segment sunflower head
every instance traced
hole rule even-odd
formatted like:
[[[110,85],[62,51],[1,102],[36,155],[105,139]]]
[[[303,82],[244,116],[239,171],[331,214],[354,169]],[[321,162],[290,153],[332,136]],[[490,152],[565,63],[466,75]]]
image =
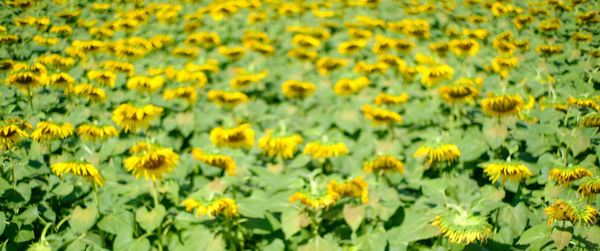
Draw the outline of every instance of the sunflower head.
[[[585,168],[577,166],[569,166],[571,167],[559,168],[555,168],[550,171],[549,176],[550,181],[555,180],[559,184],[570,185],[574,182],[585,177],[591,177],[593,176],[592,172]]]
[[[323,144],[316,142],[311,142],[306,145],[304,149],[303,153],[311,155],[313,159],[326,159],[332,157],[336,157],[340,155],[348,154],[348,150],[345,144],[341,142],[333,144]]]
[[[316,87],[313,83],[297,81],[298,80],[288,80],[282,84],[282,90],[285,97],[292,99],[305,99],[305,98],[310,96],[315,92],[316,88]]]
[[[462,210],[447,210],[443,213],[437,216],[431,224],[439,227],[441,232],[450,242],[465,245],[477,241],[482,242],[486,240],[491,233],[491,226],[487,221],[486,217],[461,209]]]
[[[51,167],[52,172],[62,178],[64,174],[69,173],[73,175],[82,177],[92,184],[96,184],[102,187],[104,183],[104,179],[98,170],[92,165],[88,163],[68,162],[61,162],[63,163],[52,164]]]
[[[301,136],[297,134],[292,135],[288,136],[273,136],[273,130],[267,130],[266,135],[258,141],[258,148],[262,150],[264,155],[268,155],[271,157],[278,156],[284,159],[291,159],[294,155],[298,148],[298,144],[302,144],[303,140]]]
[[[204,164],[219,168],[224,170],[231,176],[235,176],[236,170],[236,164],[235,160],[231,157],[219,154],[208,154],[198,148],[194,148],[192,151],[192,155],[194,159],[202,161]]]
[[[43,121],[38,123],[37,128],[31,133],[31,137],[34,141],[41,142],[45,142],[50,141],[56,139],[63,139],[72,135],[74,130],[73,125],[69,123],[65,122],[61,123],[56,123]]]
[[[233,128],[227,129],[220,127],[215,128],[210,131],[210,139],[213,145],[220,147],[242,148],[243,147],[248,149],[254,146],[255,142],[254,138],[255,134],[254,130],[246,123]]]
[[[338,194],[342,196],[357,198],[361,199],[363,203],[367,204],[369,202],[368,193],[368,185],[361,176],[356,178],[342,184],[340,184],[333,180],[328,183],[328,189],[333,191]]]
[[[600,177],[595,177],[593,178],[584,178],[582,182],[581,182],[577,191],[581,196],[581,200],[583,200],[587,195],[588,199],[588,200],[592,201],[594,200],[596,195],[600,194]]]
[[[457,161],[461,153],[457,146],[453,144],[438,144],[434,145],[424,146],[419,147],[412,157],[418,157],[429,156],[429,163],[445,161],[450,165],[452,163]]]
[[[569,201],[557,200],[550,206],[545,208],[545,214],[549,215],[548,226],[550,226],[555,220],[562,221],[569,221],[573,224],[581,224],[582,222],[588,225],[592,225],[597,221],[598,213],[597,209],[590,206],[572,202]]]
[[[481,101],[481,106],[484,113],[488,115],[499,117],[504,117],[516,114],[521,111],[524,104],[524,100],[517,93],[513,96],[507,95],[486,98]]]
[[[388,110],[380,108],[375,108],[367,104],[366,104],[361,107],[361,111],[364,113],[364,117],[372,121],[372,125],[376,126],[377,125],[387,125],[397,123],[399,124],[402,123],[402,117],[398,113]]]
[[[128,158],[124,160],[124,163],[126,170],[131,172],[138,178],[142,176],[147,180],[150,178],[154,181],[162,179],[164,175],[172,171],[176,166],[179,160],[179,154],[174,153],[172,149],[157,147],[144,151]]]
[[[378,157],[374,160],[370,162],[365,163],[363,170],[366,172],[370,172],[374,171],[376,172],[380,171],[389,172],[398,172],[403,173],[405,172],[404,168],[404,164],[393,156],[387,155],[383,155]]]
[[[29,135],[16,125],[14,124],[6,124],[0,126],[0,148],[6,147],[10,149],[13,145],[21,140],[21,139],[30,137],[29,136]]]
[[[488,179],[494,183],[500,178],[502,178],[502,183],[510,180],[511,181],[519,182],[532,176],[531,171],[524,165],[519,163],[507,162],[497,162],[499,163],[484,164],[484,173],[491,177]]]

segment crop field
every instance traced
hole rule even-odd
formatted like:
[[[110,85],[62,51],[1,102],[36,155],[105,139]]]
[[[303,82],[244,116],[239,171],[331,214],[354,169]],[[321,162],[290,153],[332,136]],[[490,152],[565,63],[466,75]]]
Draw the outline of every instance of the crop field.
[[[279,0],[162,1],[150,0],[1,0],[0,13],[0,250],[191,250],[331,251],[338,250],[600,250],[600,133],[600,1],[590,0],[334,0],[283,1]]]

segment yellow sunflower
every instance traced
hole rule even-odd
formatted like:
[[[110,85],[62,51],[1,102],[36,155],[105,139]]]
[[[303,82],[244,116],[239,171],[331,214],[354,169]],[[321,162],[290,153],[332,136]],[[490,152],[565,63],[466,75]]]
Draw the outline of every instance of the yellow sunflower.
[[[202,161],[205,164],[219,168],[224,170],[231,176],[235,176],[236,168],[236,164],[235,160],[231,157],[223,155],[217,154],[205,154],[202,150],[198,148],[194,148],[192,151],[192,155],[194,159]]]
[[[186,87],[180,87],[173,89],[168,89],[163,92],[163,99],[166,100],[177,98],[180,98],[185,100],[190,104],[192,104],[196,102],[197,96],[196,88],[189,86]]]
[[[374,98],[374,102],[376,106],[380,106],[387,105],[393,106],[401,104],[406,102],[409,100],[409,96],[407,93],[403,93],[400,95],[394,96],[396,95],[391,95],[384,93],[380,93]]]
[[[366,172],[378,171],[391,172],[398,172],[403,174],[405,172],[404,168],[404,164],[393,156],[387,155],[383,155],[378,157],[374,160],[370,162],[365,163],[363,170]]]
[[[414,158],[418,157],[429,156],[429,163],[444,161],[445,160],[449,164],[457,161],[461,153],[459,149],[456,145],[452,144],[445,144],[437,146],[420,146],[417,150],[413,155]]]
[[[416,69],[422,74],[421,81],[422,84],[427,87],[431,87],[444,80],[451,80],[454,73],[454,69],[449,66],[445,64],[440,64],[442,65],[438,65],[430,67],[421,66]]]
[[[92,165],[88,163],[64,162],[51,165],[51,171],[61,178],[62,178],[64,174],[69,173],[73,175],[82,177],[92,184],[97,184],[102,187],[104,183],[104,179],[98,170]]]
[[[436,216],[435,220],[432,223],[433,226],[438,226],[442,234],[447,238],[449,242],[458,244],[467,245],[476,241],[484,242],[491,234],[492,226],[487,221],[486,217],[464,210],[447,210],[443,214]]]
[[[384,109],[379,108],[375,108],[367,104],[366,104],[361,107],[361,110],[364,114],[365,118],[371,120],[373,126],[380,125],[385,125],[397,123],[399,124],[402,123],[402,117],[398,113]]]
[[[345,144],[341,142],[333,144],[322,144],[318,142],[309,142],[305,147],[303,153],[306,154],[311,155],[313,159],[324,159],[332,157],[336,157],[340,155],[344,155],[348,153],[348,150]]]
[[[356,79],[350,79],[346,78],[338,80],[334,86],[334,91],[337,95],[342,96],[346,96],[356,94],[366,86],[370,84],[371,82],[367,77],[363,76]]]
[[[195,215],[197,216],[201,215],[205,215],[209,217],[218,216],[223,216],[227,218],[231,218],[239,216],[238,210],[239,210],[235,200],[227,198],[220,198],[205,206],[193,199],[187,199],[182,202],[182,205],[186,207],[186,211],[191,212],[195,209],[196,210]]]
[[[131,172],[138,178],[142,176],[147,180],[150,178],[154,181],[162,179],[164,175],[172,171],[176,166],[179,160],[179,154],[174,153],[172,149],[156,147],[130,157],[124,160],[124,163],[126,170]]]
[[[550,171],[549,176],[549,181],[555,180],[558,184],[562,184],[569,185],[576,181],[585,177],[591,177],[593,176],[592,172],[582,167],[576,166],[570,166],[572,167],[559,168],[555,168]]]
[[[73,135],[73,125],[67,122],[60,123],[56,123],[44,121],[37,123],[37,127],[31,134],[31,139],[37,142],[45,142],[60,138],[63,139],[72,135]]]
[[[212,90],[208,92],[207,96],[209,100],[213,102],[218,106],[224,106],[230,108],[232,108],[240,104],[244,103],[248,101],[248,99],[247,95],[241,92],[229,92],[217,90]]]
[[[301,136],[297,134],[285,137],[272,137],[273,131],[272,129],[266,131],[266,135],[258,141],[258,148],[262,150],[264,155],[269,155],[270,157],[277,156],[281,157],[284,159],[289,159],[293,158],[294,154],[298,149],[298,145],[302,144],[303,140]]]
[[[84,124],[77,127],[77,134],[85,140],[94,142],[99,141],[103,141],[110,137],[115,137],[119,135],[118,131],[115,127],[108,125],[104,126],[100,126],[89,124]]]
[[[330,181],[328,184],[329,189],[342,196],[356,198],[360,198],[363,203],[366,204],[369,202],[368,193],[368,189],[369,189],[368,185],[361,176],[358,177],[347,182],[342,184],[338,184],[335,180]]]
[[[154,92],[161,88],[164,84],[165,80],[162,76],[149,77],[145,76],[137,76],[130,78],[127,82],[126,86],[130,89],[135,89],[141,92],[145,92],[150,93]]]
[[[486,98],[482,100],[481,105],[483,112],[488,115],[493,116],[500,117],[504,117],[516,114],[520,112],[524,104],[524,100],[517,94],[513,96],[507,95]]]
[[[242,148],[243,147],[248,149],[254,146],[255,142],[254,138],[255,134],[254,130],[250,126],[250,124],[246,123],[230,129],[227,129],[220,127],[215,128],[210,131],[210,139],[213,145],[220,147]]]
[[[126,133],[130,131],[135,132],[137,128],[142,127],[148,126],[149,122],[156,117],[161,115],[163,108],[157,107],[153,105],[146,105],[142,108],[138,108],[129,104],[120,104],[113,112],[112,120],[118,125],[122,127],[123,131]]]
[[[561,200],[558,200],[548,207],[544,208],[545,214],[549,215],[548,226],[550,226],[555,220],[562,221],[569,221],[573,224],[579,224],[582,222],[588,225],[593,225],[597,220],[598,214],[598,210],[590,206],[586,205],[578,205],[575,203],[570,202]]]
[[[315,92],[316,88],[316,87],[313,83],[297,81],[298,80],[288,80],[282,84],[282,90],[285,97],[292,99],[304,99],[309,96],[310,96]]]
[[[487,175],[491,177],[488,179],[494,183],[500,178],[502,178],[502,183],[509,181],[514,181],[519,182],[532,176],[531,172],[525,165],[517,163],[505,162],[501,162],[497,163],[494,163],[482,165],[485,167],[484,172]]]
[[[16,125],[14,124],[8,124],[0,126],[0,148],[6,147],[10,149],[13,145],[21,140],[21,139],[30,137],[29,136],[29,135]]]
[[[590,201],[594,200],[596,195],[600,194],[600,177],[596,177],[592,178],[585,178],[581,183],[577,191],[581,195],[581,199],[579,200],[583,200],[587,195]]]

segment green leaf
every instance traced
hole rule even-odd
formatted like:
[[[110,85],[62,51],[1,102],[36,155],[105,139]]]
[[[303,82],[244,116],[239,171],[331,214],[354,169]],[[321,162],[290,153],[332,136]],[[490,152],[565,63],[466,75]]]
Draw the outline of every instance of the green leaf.
[[[571,240],[573,236],[572,231],[572,227],[567,228],[569,229],[554,228],[552,232],[552,238],[557,246],[558,250],[560,250],[564,249],[568,245]]]
[[[309,219],[307,213],[293,208],[294,209],[287,210],[282,213],[281,220],[281,226],[284,233],[286,239],[298,232],[301,228],[306,227],[309,223]]]
[[[109,215],[104,216],[98,223],[98,227],[104,231],[115,235],[122,234],[127,234],[131,235],[133,231],[133,215],[131,212],[123,210]]]
[[[303,245],[298,248],[298,251],[330,251],[339,249],[339,247],[334,242],[321,238],[323,237],[317,236],[309,241],[307,244]]]
[[[14,238],[13,241],[17,243],[21,243],[29,241],[34,239],[35,237],[35,235],[32,226],[28,225],[24,226],[22,226],[19,230],[17,234]]]
[[[98,214],[96,207],[92,206],[84,209],[78,206],[71,212],[71,217],[68,222],[72,230],[77,233],[84,233],[88,231],[92,227],[96,221]]]
[[[5,212],[0,212],[0,235],[2,235],[2,233],[3,233],[6,226],[6,217],[4,213]]]
[[[140,225],[146,232],[151,232],[158,227],[162,223],[163,219],[166,215],[166,210],[164,206],[159,204],[158,206],[149,211],[144,207],[139,208],[136,212],[136,220]]]
[[[360,225],[365,217],[365,211],[366,206],[365,205],[353,206],[349,204],[345,204],[343,208],[343,213],[344,219],[348,225],[349,225],[353,232],[357,230]]]
[[[376,230],[363,235],[358,238],[356,247],[358,250],[373,251],[384,251],[387,244],[387,239],[383,230]]]
[[[549,234],[548,228],[546,224],[540,224],[527,229],[521,236],[521,237],[517,243],[518,244],[522,245],[526,244],[530,244],[534,242],[543,240],[548,238]]]

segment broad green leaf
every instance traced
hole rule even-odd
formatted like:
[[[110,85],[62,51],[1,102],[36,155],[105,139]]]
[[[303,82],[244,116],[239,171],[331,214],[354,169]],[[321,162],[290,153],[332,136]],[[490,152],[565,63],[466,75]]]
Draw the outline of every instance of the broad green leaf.
[[[82,208],[78,206],[71,213],[71,217],[68,221],[71,228],[74,232],[79,233],[84,233],[88,231],[95,223],[98,216],[98,213],[96,207],[92,206],[86,208]]]
[[[283,212],[281,218],[281,226],[286,238],[290,237],[296,233],[302,228],[307,226],[310,222],[307,214],[303,211],[298,210],[294,209],[290,209]]]
[[[522,245],[526,244],[530,244],[537,241],[548,239],[548,238],[550,234],[548,227],[546,224],[539,224],[528,229],[522,234],[518,242],[516,243]]]
[[[554,228],[552,232],[552,237],[559,251],[567,247],[573,236],[572,231],[572,227],[568,228],[569,229]]]
[[[364,205],[357,206],[353,206],[349,204],[345,204],[343,208],[343,213],[344,219],[353,231],[356,231],[362,222],[365,217],[365,210],[366,206]]]
[[[137,208],[135,215],[135,219],[146,232],[151,232],[158,227],[162,223],[163,219],[166,215],[166,210],[164,206],[159,204],[158,206],[149,211],[145,207]]]

